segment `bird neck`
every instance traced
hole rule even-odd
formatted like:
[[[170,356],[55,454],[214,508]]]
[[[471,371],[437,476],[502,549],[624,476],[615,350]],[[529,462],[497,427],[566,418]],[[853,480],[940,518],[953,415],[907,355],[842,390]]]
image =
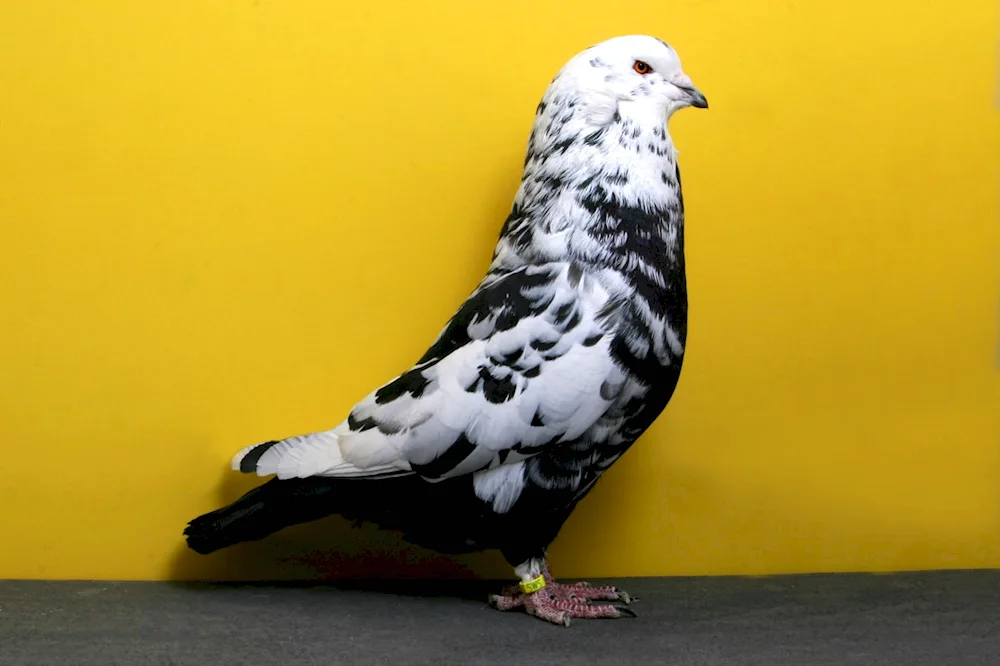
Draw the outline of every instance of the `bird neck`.
[[[617,101],[609,109],[595,109],[556,99],[542,100],[530,140],[521,183],[494,255],[494,268],[512,268],[524,264],[567,259],[596,270],[611,269],[618,272],[655,274],[654,282],[663,282],[665,274],[683,263],[683,204],[675,151],[663,117],[649,117],[650,111],[638,105]],[[642,277],[630,275],[630,283]]]

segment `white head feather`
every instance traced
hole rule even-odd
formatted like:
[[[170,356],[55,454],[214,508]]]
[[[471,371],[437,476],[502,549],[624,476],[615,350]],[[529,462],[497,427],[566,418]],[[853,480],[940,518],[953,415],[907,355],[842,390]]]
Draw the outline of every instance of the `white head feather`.
[[[707,101],[683,70],[678,55],[668,44],[656,38],[643,35],[632,35],[613,38],[592,46],[572,58],[560,71],[553,81],[549,91],[567,92],[585,101],[590,97],[611,98],[621,106],[639,109],[661,118],[668,117],[678,110],[691,106],[707,109]]]

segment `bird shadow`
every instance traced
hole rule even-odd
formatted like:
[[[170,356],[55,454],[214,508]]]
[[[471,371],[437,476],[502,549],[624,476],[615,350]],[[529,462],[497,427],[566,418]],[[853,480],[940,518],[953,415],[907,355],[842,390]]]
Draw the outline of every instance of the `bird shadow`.
[[[496,551],[460,555],[441,554],[408,542],[397,533],[380,529],[370,524],[355,526],[338,515],[310,523],[288,527],[260,541],[237,544],[208,555],[201,555],[189,549],[182,536],[170,558],[168,579],[172,584],[204,590],[238,587],[302,586],[387,592],[416,596],[482,597],[488,589],[495,590],[511,581],[511,568]],[[479,217],[483,229],[480,244],[474,251],[487,263],[520,182],[510,164],[500,166],[503,178]],[[216,487],[213,508],[227,505],[261,482],[258,478],[235,474],[225,468]]]
[[[189,549],[181,536],[170,560],[168,579],[173,585],[202,590],[239,587],[316,587],[400,594],[411,596],[448,596],[483,599],[488,589],[496,590],[511,577],[510,568],[496,552],[453,555],[440,554],[407,542],[399,534],[368,524],[357,526],[338,516],[332,516],[314,522],[285,528],[262,540],[237,544],[207,555],[201,555]],[[216,488],[217,506],[229,504],[260,483],[259,479],[226,472]]]

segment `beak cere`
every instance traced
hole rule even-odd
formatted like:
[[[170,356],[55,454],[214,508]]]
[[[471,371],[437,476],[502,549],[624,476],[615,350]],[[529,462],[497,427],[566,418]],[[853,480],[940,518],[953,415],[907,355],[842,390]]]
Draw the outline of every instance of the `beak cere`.
[[[686,74],[680,73],[669,82],[686,94],[690,102],[691,106],[698,108],[708,108],[708,103],[705,97],[694,85],[690,78]]]

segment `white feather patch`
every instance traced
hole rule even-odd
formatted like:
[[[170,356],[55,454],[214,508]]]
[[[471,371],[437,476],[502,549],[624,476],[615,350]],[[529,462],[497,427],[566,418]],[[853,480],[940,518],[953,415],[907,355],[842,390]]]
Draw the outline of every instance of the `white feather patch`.
[[[477,472],[473,475],[473,484],[475,495],[482,500],[491,503],[494,511],[501,514],[506,513],[516,502],[524,488],[524,462],[519,462],[512,464],[505,464],[491,470],[485,470]]]

